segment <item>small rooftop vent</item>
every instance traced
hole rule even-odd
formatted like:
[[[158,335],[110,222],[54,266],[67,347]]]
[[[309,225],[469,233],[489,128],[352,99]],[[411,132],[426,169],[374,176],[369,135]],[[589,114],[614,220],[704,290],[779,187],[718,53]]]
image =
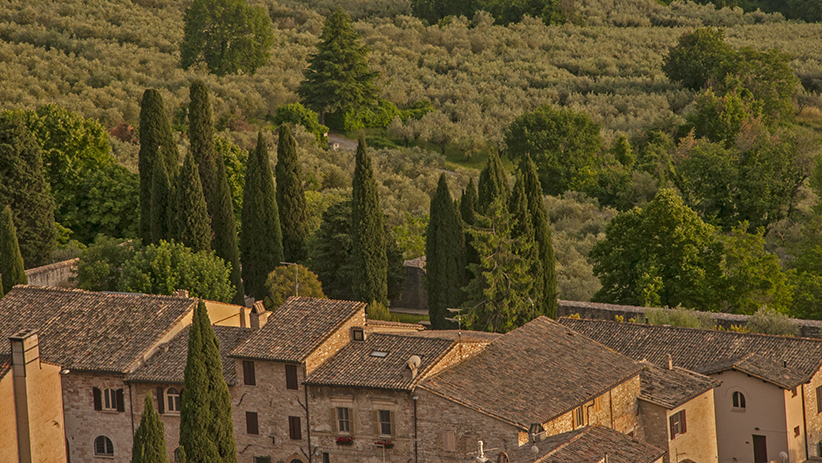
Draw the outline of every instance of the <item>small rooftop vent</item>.
[[[363,342],[365,339],[365,333],[363,328],[361,327],[352,327],[351,329],[351,333],[350,337],[351,341],[358,342]]]
[[[419,368],[421,364],[421,358],[417,355],[413,355],[408,359],[405,370],[403,368],[403,377],[408,380],[416,378]]]

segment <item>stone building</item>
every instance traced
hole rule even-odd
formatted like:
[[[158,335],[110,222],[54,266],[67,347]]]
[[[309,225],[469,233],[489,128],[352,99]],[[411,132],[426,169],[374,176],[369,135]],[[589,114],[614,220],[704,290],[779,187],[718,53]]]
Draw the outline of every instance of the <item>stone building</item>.
[[[667,365],[666,355],[670,355],[674,365],[720,380],[721,385],[713,389],[715,411],[718,461],[760,462],[781,461],[783,453],[789,462],[799,462],[822,456],[820,445],[822,439],[822,340],[630,323],[576,319],[561,319],[560,323],[636,360],[647,360],[657,365]]]
[[[557,435],[547,436],[543,433],[536,436],[533,445],[523,446],[507,455],[509,463],[605,463],[663,463],[664,450],[629,437],[606,426],[596,425],[581,428]]]

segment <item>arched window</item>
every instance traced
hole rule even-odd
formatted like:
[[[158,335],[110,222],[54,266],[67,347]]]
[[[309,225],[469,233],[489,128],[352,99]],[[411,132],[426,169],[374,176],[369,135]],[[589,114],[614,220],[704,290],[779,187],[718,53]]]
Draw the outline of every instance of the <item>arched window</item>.
[[[181,412],[181,397],[179,392],[176,388],[172,387],[166,390],[166,394],[167,400],[166,400],[168,412]]]
[[[736,410],[746,410],[746,400],[744,394],[741,392],[737,391],[732,394],[732,408]]]
[[[113,445],[112,441],[106,436],[98,436],[94,442],[94,454],[100,456],[114,456],[114,452]]]

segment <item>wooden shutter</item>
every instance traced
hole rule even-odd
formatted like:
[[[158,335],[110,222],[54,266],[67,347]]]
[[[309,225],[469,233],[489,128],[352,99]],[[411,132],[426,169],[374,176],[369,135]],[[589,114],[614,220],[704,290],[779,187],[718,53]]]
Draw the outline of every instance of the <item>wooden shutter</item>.
[[[256,412],[246,412],[247,434],[252,434],[256,435],[259,434],[258,421],[258,417]]]
[[[394,411],[390,411],[390,418],[391,436],[394,437],[396,436],[397,432],[396,428],[395,413]]]
[[[289,434],[291,439],[296,440],[301,440],[301,428],[300,417],[296,417],[290,416],[289,419]]]
[[[686,425],[686,414],[685,410],[683,410],[679,412],[680,418],[680,433],[682,434],[686,433],[687,430]]]
[[[338,432],[337,412],[337,408],[332,406],[331,411],[331,432],[334,433]]]
[[[94,410],[98,411],[102,410],[102,393],[100,389],[95,387],[93,389],[93,402]]]
[[[378,437],[381,433],[381,425],[379,417],[379,411],[377,410],[373,410],[372,415],[373,413],[373,422],[374,432],[373,434]]]
[[[164,391],[162,387],[157,387],[156,391],[157,395],[158,409],[158,413],[163,414],[165,411],[165,406],[164,408],[165,402]]]
[[[669,419],[670,435],[670,439],[672,440],[676,437],[675,430],[675,421],[676,415],[672,415]]]
[[[244,385],[256,385],[255,369],[255,365],[253,361],[243,361],[243,369]]]
[[[117,411],[119,412],[123,412],[125,411],[124,402],[124,390],[121,388],[116,390]]]
[[[285,365],[286,377],[286,385],[287,389],[294,390],[298,390],[297,369],[296,365]]]
[[[822,413],[822,386],[820,386],[816,388],[816,394],[817,410],[817,414]]]

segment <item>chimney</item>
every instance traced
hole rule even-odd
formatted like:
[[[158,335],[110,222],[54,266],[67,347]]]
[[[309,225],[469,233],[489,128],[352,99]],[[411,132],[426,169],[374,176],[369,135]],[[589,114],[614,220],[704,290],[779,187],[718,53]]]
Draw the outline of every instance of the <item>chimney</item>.
[[[267,320],[271,313],[266,310],[262,301],[257,301],[253,304],[250,316],[250,323],[252,329],[260,329],[266,324]]]
[[[172,295],[176,297],[180,297],[187,298],[189,297],[189,291],[185,289],[176,289],[178,290],[174,291]]]
[[[27,378],[29,370],[40,369],[39,343],[36,330],[23,330],[10,337],[12,357],[13,385],[13,391],[16,415],[17,438],[18,444],[18,458],[21,463],[32,463],[32,450],[30,428],[29,395]]]
[[[671,354],[666,354],[667,369],[669,370],[673,370],[673,363]]]
[[[421,363],[421,358],[416,355],[412,355],[407,362],[407,368],[403,372],[403,376],[406,380],[409,379],[415,379],[418,373],[419,368]]]

